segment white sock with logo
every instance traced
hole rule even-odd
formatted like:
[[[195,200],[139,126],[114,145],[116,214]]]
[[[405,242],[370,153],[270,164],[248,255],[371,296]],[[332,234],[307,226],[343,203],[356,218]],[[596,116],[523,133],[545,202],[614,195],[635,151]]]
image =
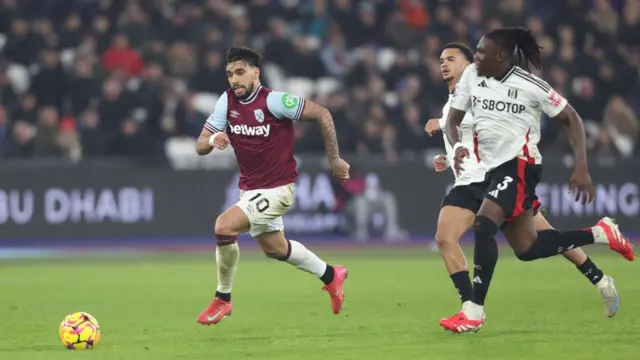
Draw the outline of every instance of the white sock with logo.
[[[231,293],[234,278],[237,270],[237,266],[239,259],[239,247],[237,243],[233,243],[228,245],[217,246],[216,251],[217,275],[218,282],[217,291],[221,293]]]
[[[324,274],[327,268],[327,264],[316,255],[305,247],[303,244],[293,240],[289,240],[290,252],[286,262],[295,266],[299,269],[313,274],[320,277]]]

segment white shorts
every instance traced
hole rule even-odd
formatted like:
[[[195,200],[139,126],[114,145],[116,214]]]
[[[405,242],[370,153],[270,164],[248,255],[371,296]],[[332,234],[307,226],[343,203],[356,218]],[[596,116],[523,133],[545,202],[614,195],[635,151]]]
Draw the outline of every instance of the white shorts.
[[[239,207],[246,215],[249,219],[251,236],[255,237],[268,232],[275,232],[284,230],[283,217],[289,210],[293,204],[294,200],[294,183],[270,189],[259,189],[240,192],[240,199],[235,205]]]

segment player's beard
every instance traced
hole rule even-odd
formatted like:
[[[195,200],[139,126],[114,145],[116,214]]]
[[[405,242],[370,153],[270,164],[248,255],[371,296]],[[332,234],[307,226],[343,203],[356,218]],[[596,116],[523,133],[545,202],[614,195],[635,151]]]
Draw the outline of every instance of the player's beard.
[[[236,97],[240,100],[245,100],[250,97],[253,93],[255,89],[255,84],[252,83],[249,87],[242,87],[245,89],[245,93],[243,95],[239,96],[236,95]]]

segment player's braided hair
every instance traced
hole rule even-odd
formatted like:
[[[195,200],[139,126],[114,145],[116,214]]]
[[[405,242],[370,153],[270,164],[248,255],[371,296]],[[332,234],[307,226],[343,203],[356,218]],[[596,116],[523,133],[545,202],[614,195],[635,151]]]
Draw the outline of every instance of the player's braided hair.
[[[526,69],[531,64],[538,69],[542,69],[543,65],[540,51],[542,48],[529,30],[521,27],[506,27],[493,30],[485,36],[496,42],[507,51],[513,53],[513,60],[516,65],[522,66]]]
[[[456,49],[460,51],[464,55],[466,60],[471,63],[474,61],[474,56],[473,52],[467,45],[460,43],[449,43],[444,46],[443,50],[446,49]]]
[[[227,64],[235,62],[240,60],[242,61],[246,61],[249,65],[257,67],[261,66],[262,57],[259,53],[247,47],[235,47],[235,46],[226,50],[226,62]]]

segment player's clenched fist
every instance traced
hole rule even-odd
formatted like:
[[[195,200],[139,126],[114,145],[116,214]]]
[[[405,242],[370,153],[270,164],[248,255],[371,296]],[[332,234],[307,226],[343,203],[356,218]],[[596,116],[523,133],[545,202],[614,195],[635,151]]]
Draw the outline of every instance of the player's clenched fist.
[[[440,125],[440,119],[430,119],[427,123],[425,127],[425,132],[430,136],[434,135],[436,133],[441,130]]]
[[[459,143],[454,146],[455,157],[454,162],[454,168],[458,176],[462,170],[463,172],[464,168],[461,166],[465,158],[470,156],[469,150],[463,146]]]
[[[350,166],[347,162],[340,158],[338,158],[331,161],[330,164],[334,176],[338,179],[343,182],[349,179],[349,172]]]
[[[438,154],[440,155],[436,155],[433,159],[433,165],[436,172],[441,172],[446,170],[449,168],[449,164],[447,160],[447,156],[444,154]]]
[[[224,150],[229,145],[230,141],[227,134],[223,132],[219,132],[214,134],[209,138],[209,145],[215,148],[220,150]]]

